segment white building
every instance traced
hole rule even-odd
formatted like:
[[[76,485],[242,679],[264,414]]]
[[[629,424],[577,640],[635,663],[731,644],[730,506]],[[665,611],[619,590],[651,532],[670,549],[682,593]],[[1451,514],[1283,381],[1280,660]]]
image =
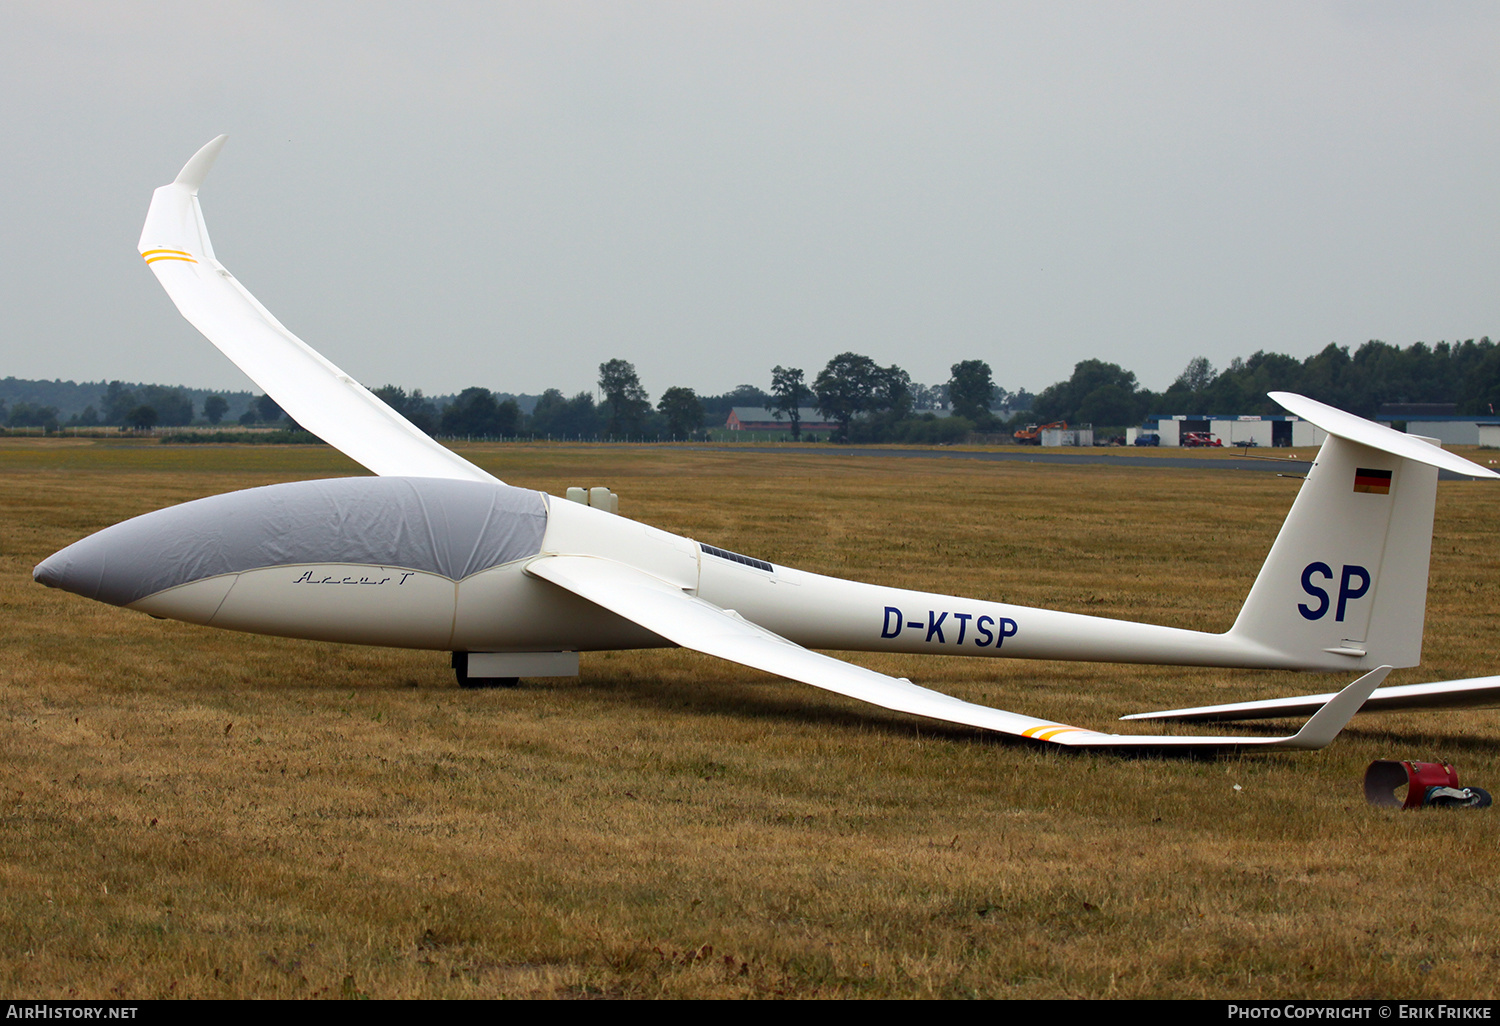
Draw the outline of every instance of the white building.
[[[1205,433],[1223,442],[1224,447],[1251,446],[1271,447],[1319,445],[1326,437],[1326,433],[1311,423],[1291,415],[1196,415],[1178,414],[1149,416],[1145,425],[1135,431],[1135,435],[1154,433],[1158,435],[1162,446],[1181,446],[1183,437],[1191,433]],[[1127,440],[1133,444],[1135,437],[1130,436]]]

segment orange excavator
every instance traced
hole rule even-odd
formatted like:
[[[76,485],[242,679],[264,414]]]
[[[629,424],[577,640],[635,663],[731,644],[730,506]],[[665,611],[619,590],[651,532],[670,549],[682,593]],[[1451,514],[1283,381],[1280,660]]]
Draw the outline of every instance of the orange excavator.
[[[1031,424],[1022,429],[1013,432],[1013,438],[1017,444],[1041,445],[1041,432],[1050,429],[1068,430],[1068,425],[1064,420],[1041,425]]]

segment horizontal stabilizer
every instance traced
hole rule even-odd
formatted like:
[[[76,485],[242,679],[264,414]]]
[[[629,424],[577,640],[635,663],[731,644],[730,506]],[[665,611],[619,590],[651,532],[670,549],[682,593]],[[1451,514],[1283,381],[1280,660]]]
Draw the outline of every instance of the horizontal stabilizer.
[[[1364,712],[1441,708],[1500,708],[1500,676],[1485,677],[1377,688],[1359,711]],[[1123,716],[1123,720],[1221,721],[1253,719],[1266,719],[1305,714],[1320,707],[1334,697],[1328,693],[1267,700],[1149,712]]]
[[[1500,474],[1465,459],[1423,439],[1365,419],[1328,405],[1294,393],[1276,391],[1267,393],[1269,397],[1292,413],[1333,435],[1410,460],[1475,478],[1500,478]]]
[[[494,477],[435,441],[283,326],[215,258],[196,194],[226,138],[222,135],[203,147],[184,167],[175,181],[155,190],[138,249],[181,313],[299,424],[378,475],[498,482]]]
[[[1013,736],[1073,747],[1150,749],[1154,748],[1231,750],[1248,747],[1315,749],[1328,745],[1391,668],[1384,666],[1364,676],[1326,703],[1295,736],[1281,738],[1136,736],[1106,734],[967,702],[809,650],[744,619],[734,610],[722,609],[648,573],[605,558],[577,555],[548,555],[526,564],[526,573],[549,582],[637,624],[678,645],[896,711],[982,728]]]

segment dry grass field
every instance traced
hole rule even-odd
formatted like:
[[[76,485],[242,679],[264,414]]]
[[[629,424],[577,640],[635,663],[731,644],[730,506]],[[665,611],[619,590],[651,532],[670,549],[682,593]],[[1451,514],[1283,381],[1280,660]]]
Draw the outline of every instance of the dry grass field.
[[[1489,712],[1397,714],[1361,719],[1324,752],[1196,761],[1057,753],[902,716],[679,650],[584,655],[582,676],[481,693],[457,690],[444,654],[357,648],[238,635],[148,618],[34,585],[31,566],[86,533],[167,504],[252,485],[358,472],[329,449],[0,440],[0,677],[4,823],[0,833],[0,989],[16,997],[1223,997],[1496,996],[1500,989],[1500,810],[1402,813],[1366,807],[1358,783],[1374,757],[1454,761],[1464,782],[1500,789],[1500,718]],[[568,485],[610,484],[628,516],[776,562],[853,578],[1211,630],[1227,629],[1298,487],[1270,473],[1088,467],[595,447],[522,445],[465,451],[509,482],[558,493]],[[1350,677],[948,658],[852,657],[970,700],[1105,729],[1127,711],[1333,689]],[[1500,598],[1493,487],[1441,483],[1423,668],[1396,673],[1395,684],[1496,672],[1492,618]]]

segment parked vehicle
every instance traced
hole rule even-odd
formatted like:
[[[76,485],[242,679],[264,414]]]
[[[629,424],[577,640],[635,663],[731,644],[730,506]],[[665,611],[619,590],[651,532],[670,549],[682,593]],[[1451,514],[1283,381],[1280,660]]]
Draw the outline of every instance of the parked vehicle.
[[[1059,429],[1065,431],[1069,428],[1065,421],[1058,421],[1045,424],[1029,424],[1024,428],[1013,432],[1013,438],[1017,444],[1041,445],[1041,432],[1050,429]]]

